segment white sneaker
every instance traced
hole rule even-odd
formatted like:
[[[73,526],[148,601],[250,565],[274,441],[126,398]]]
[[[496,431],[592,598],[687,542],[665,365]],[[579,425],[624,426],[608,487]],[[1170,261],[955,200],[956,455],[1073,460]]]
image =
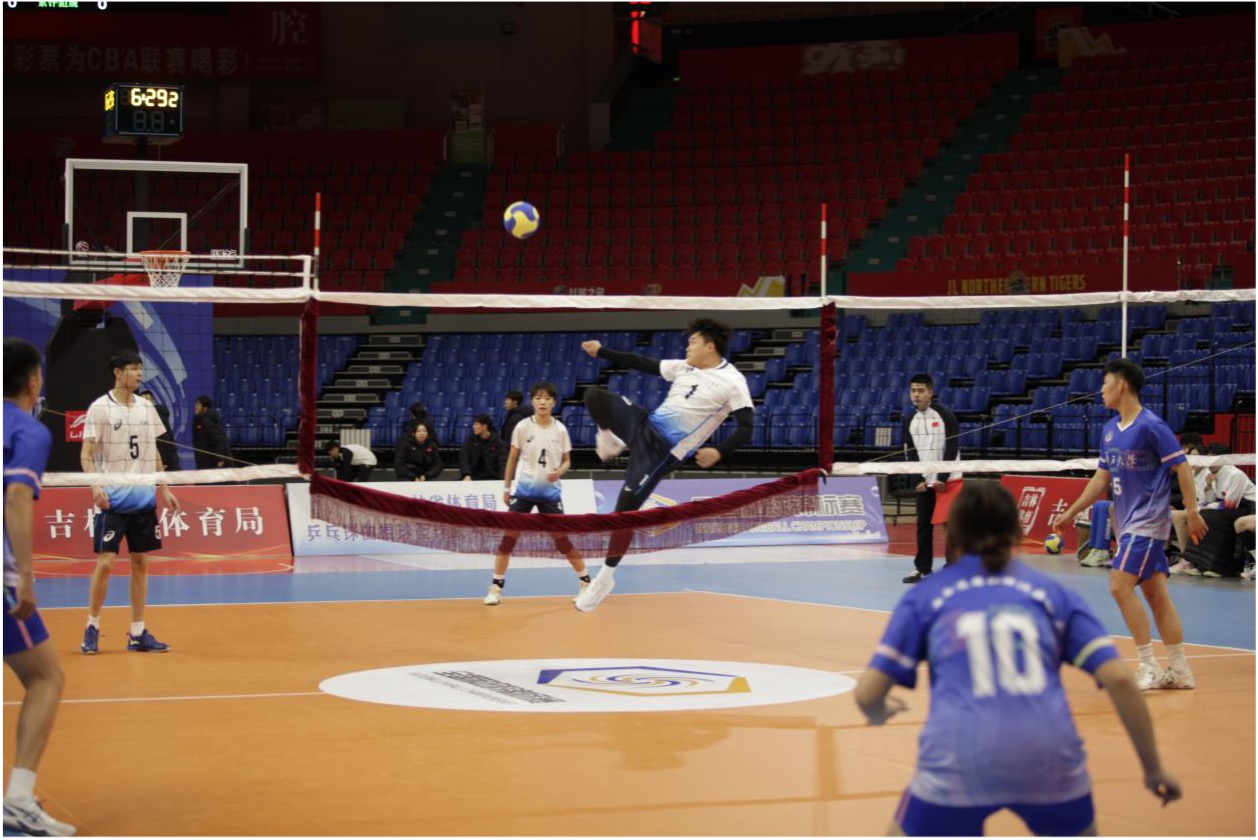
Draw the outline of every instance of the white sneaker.
[[[1225,576],[1221,573],[1210,570],[1205,570],[1207,571],[1201,572],[1202,576],[1208,578],[1221,578]]]
[[[502,587],[496,584],[491,583],[488,592],[483,601],[483,605],[497,605],[501,603],[502,597]]]
[[[612,574],[600,573],[590,584],[582,590],[574,600],[574,605],[577,610],[585,612],[594,610],[613,589],[616,583]]]
[[[1195,566],[1190,562],[1181,558],[1177,563],[1169,567],[1169,573],[1173,575],[1184,574],[1191,574],[1190,570],[1195,570]]]
[[[1142,691],[1163,687],[1166,679],[1166,672],[1158,666],[1151,666],[1141,662],[1138,666],[1136,674],[1136,684],[1138,689]]]
[[[581,580],[583,581],[579,581],[579,591],[577,595],[572,598],[574,602],[584,593],[591,584],[592,583]]]
[[[35,836],[73,836],[77,830],[74,826],[56,820],[44,811],[37,800],[32,799],[27,801],[13,801],[5,800],[3,823],[5,829]]]
[[[1080,564],[1086,567],[1098,568],[1112,566],[1112,554],[1109,550],[1096,549],[1092,549],[1085,557],[1080,560]]]
[[[1251,563],[1245,567],[1241,574],[1241,578],[1247,580],[1255,580],[1255,566]]]
[[[1085,565],[1085,560],[1092,551],[1090,546],[1085,545],[1080,547],[1076,555],[1076,559],[1081,565]]]
[[[1161,687],[1169,689],[1191,689],[1195,688],[1195,680],[1193,672],[1189,668],[1179,669],[1172,667],[1164,671],[1164,680]]]
[[[595,435],[595,444],[596,452],[600,458],[605,461],[615,457],[624,452],[628,446],[609,429],[600,429]]]

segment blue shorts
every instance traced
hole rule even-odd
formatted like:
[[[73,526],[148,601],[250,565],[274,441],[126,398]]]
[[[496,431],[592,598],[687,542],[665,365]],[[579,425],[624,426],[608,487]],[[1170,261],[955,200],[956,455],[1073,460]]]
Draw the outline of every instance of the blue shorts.
[[[1078,836],[1096,820],[1091,794],[1064,803],[1044,804],[1023,804],[1013,803],[985,806],[945,806],[928,803],[913,796],[906,790],[896,814],[896,821],[907,836],[982,836],[985,819],[1006,808],[1014,812],[1034,834],[1042,836]]]
[[[612,394],[612,415],[611,430],[630,447],[629,457],[623,485],[616,509],[621,511],[640,508],[648,499],[661,480],[674,470],[680,461],[670,452],[673,445],[650,421],[650,411],[621,396]]]
[[[1169,569],[1165,551],[1165,540],[1144,536],[1125,534],[1119,538],[1118,547],[1113,559],[1112,569],[1132,574],[1141,583],[1159,573],[1169,576]]]
[[[5,585],[4,590],[3,644],[4,646],[4,658],[31,649],[48,640],[49,634],[37,609],[26,621],[18,621],[9,613],[17,604],[16,587]]]

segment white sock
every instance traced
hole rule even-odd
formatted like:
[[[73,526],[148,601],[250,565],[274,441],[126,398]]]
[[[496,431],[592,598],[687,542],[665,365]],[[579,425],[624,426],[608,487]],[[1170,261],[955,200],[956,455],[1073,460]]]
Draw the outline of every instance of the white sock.
[[[606,576],[609,578],[613,577],[615,572],[616,567],[604,565],[601,569],[598,575],[599,577]]]
[[[1145,645],[1137,646],[1137,652],[1140,663],[1154,667],[1158,667],[1158,663],[1154,655],[1152,642]]]
[[[131,622],[131,626],[130,635],[133,637],[139,637],[144,632],[145,626],[145,621],[140,621],[138,622]]]
[[[14,768],[11,774],[9,788],[5,795],[6,801],[25,801],[33,799],[36,773],[30,770],[22,768]]]
[[[1177,670],[1188,670],[1189,668],[1186,658],[1183,651],[1183,643],[1175,645],[1166,645],[1166,649],[1170,658],[1170,665]]]
[[[93,627],[99,630],[100,628],[100,616],[93,616],[89,615],[87,621],[87,626]]]

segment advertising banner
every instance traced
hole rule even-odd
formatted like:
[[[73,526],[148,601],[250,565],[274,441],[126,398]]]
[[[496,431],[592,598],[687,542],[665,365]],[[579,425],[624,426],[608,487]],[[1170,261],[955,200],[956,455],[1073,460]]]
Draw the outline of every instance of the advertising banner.
[[[294,556],[365,554],[436,553],[434,549],[368,538],[318,519],[311,519],[309,485],[302,483],[287,484],[291,535]],[[501,480],[467,482],[453,481],[419,482],[364,482],[361,486],[406,497],[467,508],[506,512]],[[567,479],[562,482],[564,511],[574,514],[596,513],[594,481],[586,479]]]
[[[1001,477],[1000,482],[1013,496],[1017,502],[1023,533],[1029,539],[1041,541],[1050,534],[1049,523],[1051,518],[1068,508],[1081,494],[1089,479],[1054,476],[1011,475]],[[1069,522],[1063,531],[1063,552],[1074,551],[1078,548],[1074,524]]]
[[[758,527],[733,537],[702,543],[702,547],[876,543],[888,541],[877,481],[873,476],[830,478],[819,485],[817,513],[788,517]],[[643,509],[672,506],[686,502],[716,497],[764,483],[767,479],[670,479],[662,481]],[[595,485],[598,495],[598,513],[608,513],[613,511],[622,483],[615,481],[596,481]]]
[[[1058,57],[1058,34],[1060,30],[1078,27],[1083,24],[1083,8],[1077,6],[1036,9],[1036,57],[1040,59],[1054,59]]]
[[[1248,13],[1191,17],[1168,21],[1081,26],[1057,29],[1058,62],[1061,67],[1068,67],[1080,56],[1146,52],[1195,46],[1217,45],[1244,40],[1252,41],[1255,25],[1254,14],[1250,5]]]
[[[258,486],[178,486],[171,489],[181,505],[179,511],[161,510],[158,524],[163,547],[152,555],[160,557],[190,559],[262,556],[287,556],[291,554],[283,489],[279,484]],[[34,510],[34,559],[39,560],[94,560],[93,535],[95,509],[89,487],[43,488]]]
[[[1075,266],[1064,260],[1061,265],[1050,270],[1031,272],[1016,271],[1006,276],[986,275],[972,270],[863,273],[849,274],[848,293],[855,296],[955,296],[1021,294],[1048,294],[1114,292],[1122,290],[1121,265]],[[1174,259],[1134,261],[1130,269],[1130,287],[1132,291],[1171,291],[1179,289],[1178,266]]]

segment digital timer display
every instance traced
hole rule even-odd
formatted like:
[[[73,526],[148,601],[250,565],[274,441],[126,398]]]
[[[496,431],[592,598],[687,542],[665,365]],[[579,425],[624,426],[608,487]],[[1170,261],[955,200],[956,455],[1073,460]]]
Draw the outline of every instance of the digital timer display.
[[[105,138],[142,138],[164,139],[169,143],[183,135],[183,86],[132,84],[115,83],[106,88],[103,95],[103,107]]]

